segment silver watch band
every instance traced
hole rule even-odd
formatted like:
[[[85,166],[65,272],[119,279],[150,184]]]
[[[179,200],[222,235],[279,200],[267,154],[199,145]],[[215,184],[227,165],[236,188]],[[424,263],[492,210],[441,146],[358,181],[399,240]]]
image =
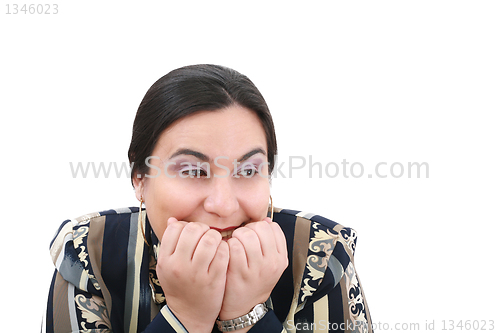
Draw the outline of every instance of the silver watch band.
[[[228,320],[218,320],[216,321],[218,328],[221,332],[229,332],[244,328],[253,325],[263,318],[268,311],[268,307],[263,303],[257,305],[248,313],[240,317]]]

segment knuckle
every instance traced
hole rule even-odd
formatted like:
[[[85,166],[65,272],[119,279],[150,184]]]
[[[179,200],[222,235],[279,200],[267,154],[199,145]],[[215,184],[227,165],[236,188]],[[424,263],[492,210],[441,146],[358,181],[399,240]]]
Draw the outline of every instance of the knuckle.
[[[177,221],[171,223],[170,222],[167,226],[168,229],[173,230],[180,230],[184,228],[184,226],[181,222]]]
[[[158,259],[157,266],[157,271],[158,275],[163,274],[164,270],[163,262],[159,260]]]
[[[283,232],[281,228],[276,222],[273,222],[269,225],[270,227],[273,231],[273,232],[284,236]]]
[[[252,229],[256,231],[256,232],[260,232],[266,230],[268,230],[268,222],[258,221],[260,222],[255,222],[248,225],[250,229]]]
[[[167,262],[163,260],[162,261],[158,261],[157,266],[157,270],[158,276],[163,276],[167,278],[172,278],[177,279],[181,277],[183,272],[183,271],[180,266],[181,265],[176,265],[170,262],[170,261]]]
[[[256,228],[254,229],[256,233],[266,233],[270,231],[269,226],[267,222],[258,222],[254,227]]]
[[[247,228],[245,227],[241,227],[236,229],[235,229],[232,234],[232,237],[229,241],[233,238],[236,238],[240,235],[244,233],[244,230],[243,229]]]
[[[190,232],[200,232],[205,230],[209,227],[201,223],[191,222],[184,227]]]
[[[177,279],[182,278],[183,272],[183,271],[178,265],[170,268],[170,272],[173,277],[173,278]]]
[[[211,231],[206,232],[200,241],[201,244],[207,247],[213,247],[217,245],[221,242],[222,239],[221,234],[214,230],[209,230]]]
[[[285,270],[288,266],[289,265],[288,258],[285,257],[281,262],[281,266],[282,270]]]
[[[233,232],[233,237],[247,237],[255,233],[254,229],[253,231],[252,229],[254,228],[246,227],[242,227],[237,229]]]
[[[239,240],[233,237],[234,238],[229,239],[228,242],[229,247],[232,254],[238,254],[244,251],[243,246]]]
[[[225,242],[221,242],[218,247],[216,254],[216,256],[220,257],[220,258],[224,259],[227,257],[229,257],[229,247],[227,243]]]

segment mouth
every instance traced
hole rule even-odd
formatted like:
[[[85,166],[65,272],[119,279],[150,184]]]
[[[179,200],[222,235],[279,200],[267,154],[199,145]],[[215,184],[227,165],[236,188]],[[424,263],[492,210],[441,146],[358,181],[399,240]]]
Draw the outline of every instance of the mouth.
[[[223,231],[221,232],[222,240],[226,241],[232,237],[232,234],[235,229],[231,230]]]
[[[214,227],[209,227],[214,230],[219,231],[222,237],[223,238],[221,239],[226,241],[231,238],[234,231],[235,230],[240,227],[241,227],[248,223],[244,223],[240,224],[242,225],[229,227],[222,229]]]

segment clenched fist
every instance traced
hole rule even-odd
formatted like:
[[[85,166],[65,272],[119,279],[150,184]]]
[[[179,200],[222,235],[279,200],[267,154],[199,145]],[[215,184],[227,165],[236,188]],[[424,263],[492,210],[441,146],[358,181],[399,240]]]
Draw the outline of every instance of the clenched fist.
[[[250,223],[233,231],[231,239],[223,241],[220,232],[211,229],[208,225],[198,222],[183,222],[171,217],[162,239],[157,268],[157,273],[169,307],[180,322],[191,332],[211,332],[216,319],[229,320],[246,314],[256,305],[266,301],[288,264],[286,240],[280,226],[267,218],[263,221]],[[247,332],[249,327],[237,332]]]
[[[179,222],[174,218],[170,218],[165,232],[162,239],[157,266],[157,274],[166,298],[168,307],[189,332],[211,332],[215,321],[220,311],[224,293],[229,256],[229,248],[227,243],[223,241],[219,232],[211,229],[205,224],[197,222]]]
[[[222,320],[232,319],[248,313],[254,306],[267,300],[288,264],[286,241],[285,237],[279,225],[267,218],[263,221],[251,223],[234,231],[231,238],[227,242],[229,246],[229,264],[226,277],[226,283],[220,316]]]

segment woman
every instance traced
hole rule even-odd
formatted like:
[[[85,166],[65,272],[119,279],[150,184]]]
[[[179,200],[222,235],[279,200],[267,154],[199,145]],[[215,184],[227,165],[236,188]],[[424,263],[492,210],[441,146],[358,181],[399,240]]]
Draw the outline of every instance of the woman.
[[[253,332],[371,331],[371,321],[362,290],[353,265],[356,231],[319,216],[291,210],[283,210],[272,207],[269,184],[277,149],[273,121],[262,95],[248,78],[231,69],[212,65],[196,65],[174,70],[160,79],[149,89],[139,107],[134,124],[129,156],[132,167],[132,182],[141,207],[106,211],[64,222],[51,244],[51,254],[56,267],[50,290],[45,328],[47,332],[214,332],[222,331]]]

